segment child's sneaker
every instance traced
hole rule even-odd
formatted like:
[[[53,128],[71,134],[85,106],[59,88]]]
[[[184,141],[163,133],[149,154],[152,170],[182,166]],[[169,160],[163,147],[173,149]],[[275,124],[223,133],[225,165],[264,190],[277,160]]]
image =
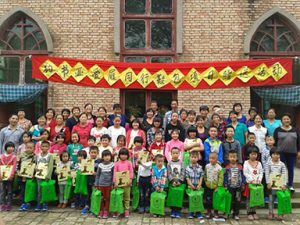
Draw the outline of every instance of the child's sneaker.
[[[188,215],[188,219],[193,219],[194,217],[194,213],[193,212],[189,212]]]
[[[143,207],[139,207],[139,210],[138,210],[140,214],[143,214],[145,212]]]
[[[26,205],[26,204],[24,203],[20,206],[19,211],[26,211],[24,210]]]
[[[176,218],[176,214],[175,210],[172,209],[171,212],[171,216],[170,214],[171,218]]]
[[[44,211],[44,212],[48,211],[48,206],[44,203],[42,207],[42,211]]]
[[[30,203],[26,203],[28,204],[25,204],[24,211],[28,211],[30,208]]]
[[[211,210],[208,210],[206,214],[205,218],[208,219],[212,218],[212,214]]]
[[[101,218],[105,219],[108,219],[108,212],[106,211],[103,212],[103,217]]]
[[[113,213],[113,217],[112,215],[113,218],[118,218],[119,217],[119,213],[115,213],[117,212]]]
[[[176,218],[181,218],[181,212],[179,211],[175,211],[175,214]]]
[[[234,218],[235,220],[239,220],[240,219],[239,216],[235,215]]]
[[[198,213],[197,216],[198,219],[203,219],[203,215],[200,213]]]
[[[127,210],[125,210],[124,216],[125,218],[129,218],[129,211]]]
[[[88,213],[89,209],[88,207],[84,207],[84,208],[81,212],[82,215],[86,215]]]
[[[37,204],[34,211],[36,212],[41,211],[41,209],[40,204]]]
[[[98,215],[98,218],[102,219],[103,217],[103,211],[100,211]]]

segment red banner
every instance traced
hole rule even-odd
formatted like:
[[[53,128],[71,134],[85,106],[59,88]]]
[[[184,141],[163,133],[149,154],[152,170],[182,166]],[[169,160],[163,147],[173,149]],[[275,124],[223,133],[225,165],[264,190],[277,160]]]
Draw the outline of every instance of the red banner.
[[[255,60],[227,61],[220,62],[182,63],[161,63],[157,64],[147,63],[130,63],[99,61],[74,59],[43,56],[32,56],[33,67],[32,72],[32,77],[38,79],[71,84],[103,88],[157,89],[170,90],[174,89],[185,90],[217,88],[228,88],[246,86],[265,86],[285,84],[292,84],[292,58],[282,58]]]

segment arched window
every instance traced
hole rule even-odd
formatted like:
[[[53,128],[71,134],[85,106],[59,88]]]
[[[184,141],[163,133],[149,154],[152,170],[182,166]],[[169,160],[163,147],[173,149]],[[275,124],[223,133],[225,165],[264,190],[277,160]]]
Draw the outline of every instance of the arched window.
[[[250,47],[250,58],[260,58],[277,57],[300,56],[300,34],[292,27],[290,23],[286,20],[279,14],[275,14],[263,22],[256,31],[251,40]]]
[[[0,25],[0,83],[13,84],[17,84],[34,83],[39,82],[31,78],[31,62],[30,55],[46,55],[49,53],[48,49],[47,40],[45,35],[42,29],[36,21],[24,12],[21,10],[10,14]]]

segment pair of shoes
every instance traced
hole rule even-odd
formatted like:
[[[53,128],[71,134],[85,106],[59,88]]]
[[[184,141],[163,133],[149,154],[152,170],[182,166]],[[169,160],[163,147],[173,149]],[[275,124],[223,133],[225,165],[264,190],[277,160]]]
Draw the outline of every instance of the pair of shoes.
[[[194,213],[193,212],[189,212],[188,215],[188,219],[193,219],[194,217]]]
[[[48,206],[44,203],[42,207],[42,211],[44,212],[48,211]]]
[[[176,214],[175,210],[172,209],[171,212],[171,216],[170,214],[171,218],[176,218]]]
[[[28,211],[30,207],[30,203],[27,203],[27,205],[26,203],[23,211]]]
[[[201,219],[199,220],[203,219],[203,215],[201,213],[197,213],[197,219]]]
[[[138,212],[141,214],[143,214],[145,211],[144,207],[139,207]]]
[[[37,204],[34,210],[36,212],[42,211],[41,210],[40,204]]]
[[[12,210],[12,206],[10,205],[6,205],[6,211],[11,211]]]
[[[259,220],[259,218],[257,214],[254,214],[253,216],[254,220]]]
[[[63,203],[61,207],[63,209],[67,207],[67,203]]]
[[[175,211],[175,214],[176,218],[181,218],[181,212],[179,211]]]
[[[235,215],[233,218],[236,220],[240,220],[239,216]]]
[[[105,219],[108,219],[108,212],[106,211],[103,212],[103,217],[101,218]]]
[[[248,215],[248,220],[253,221],[254,219],[253,215],[249,214],[251,215]]]
[[[129,218],[129,210],[125,210],[124,215],[125,218]]]
[[[81,212],[82,215],[86,215],[89,211],[89,208],[88,207],[84,207],[82,211]]]
[[[275,219],[274,218],[274,214],[273,213],[269,213],[268,215],[268,219],[271,220]]]
[[[98,215],[98,218],[101,219],[103,218],[103,211],[100,211]]]
[[[146,207],[145,207],[144,211],[147,213],[151,212],[150,211],[150,207],[148,206]]]
[[[57,206],[57,208],[62,208],[62,203],[59,203]]]
[[[25,211],[26,204],[24,203],[20,206],[19,211]]]
[[[113,217],[112,215],[113,218],[118,218],[119,217],[119,213],[113,213]]]

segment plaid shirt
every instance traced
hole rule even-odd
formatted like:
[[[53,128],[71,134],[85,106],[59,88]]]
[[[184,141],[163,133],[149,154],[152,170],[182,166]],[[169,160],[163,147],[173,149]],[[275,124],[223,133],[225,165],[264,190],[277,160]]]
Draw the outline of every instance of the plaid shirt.
[[[193,167],[191,163],[185,170],[185,177],[189,179],[190,179],[191,183],[196,187],[198,184],[201,177],[203,177],[204,173],[202,167],[198,164],[197,163],[195,167]]]

